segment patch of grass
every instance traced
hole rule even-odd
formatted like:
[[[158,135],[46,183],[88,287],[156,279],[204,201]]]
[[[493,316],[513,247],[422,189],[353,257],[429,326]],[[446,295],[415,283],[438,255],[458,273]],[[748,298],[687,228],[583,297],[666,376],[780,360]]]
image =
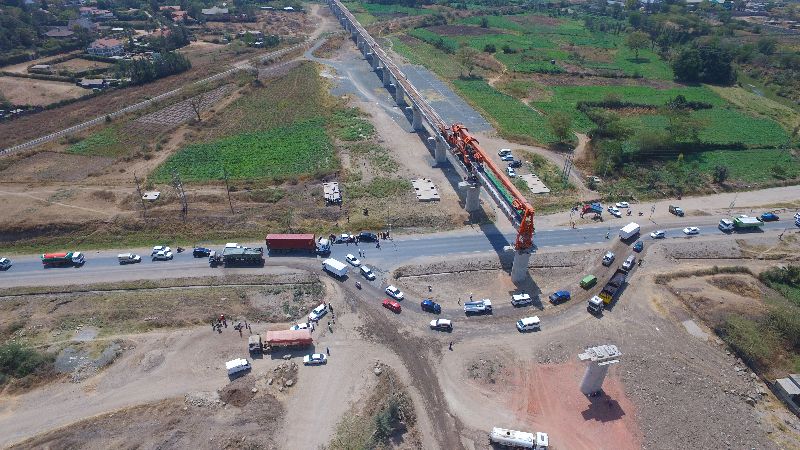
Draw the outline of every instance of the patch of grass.
[[[66,149],[66,153],[93,156],[103,156],[114,157],[127,152],[128,149],[121,148],[117,145],[120,141],[118,134],[118,126],[110,126],[90,135],[81,141],[71,145]]]
[[[331,122],[333,126],[335,134],[339,139],[346,141],[362,141],[371,138],[375,132],[375,128],[369,121],[364,119],[361,112],[358,108],[349,108],[337,111],[332,114]]]
[[[748,149],[744,150],[716,150],[693,154],[686,156],[686,162],[692,162],[697,161],[701,171],[711,174],[717,166],[724,166],[728,168],[729,174],[729,179],[747,182],[762,182],[775,179],[774,167],[782,167],[786,169],[788,179],[800,177],[800,169],[798,161],[787,152],[780,149]]]
[[[726,343],[749,365],[763,370],[768,367],[775,353],[775,349],[779,346],[779,339],[773,331],[754,320],[744,317],[733,315],[728,317],[718,332]]]
[[[710,89],[729,102],[749,114],[756,116],[773,120],[781,124],[786,130],[790,131],[800,124],[800,113],[793,109],[781,103],[745,90],[740,87],[731,87],[709,86]]]
[[[445,79],[454,79],[459,77],[461,71],[458,64],[453,57],[429,44],[416,38],[406,38],[406,42],[396,37],[391,37],[392,46],[394,50],[414,64],[418,64],[428,68],[441,77]]]
[[[366,183],[359,181],[352,181],[344,183],[344,191],[348,197],[354,199],[367,197],[376,198],[385,198],[396,197],[410,192],[412,186],[410,181],[402,179],[383,177],[377,177]]]
[[[230,179],[244,180],[255,179],[283,180],[301,175],[319,176],[328,173],[339,166],[322,120],[311,120],[263,132],[242,134],[206,144],[196,144],[185,148],[172,156],[153,173],[152,178],[158,182],[170,182],[173,168],[179,173],[183,181],[198,182],[223,179],[223,168],[226,168]]]
[[[797,306],[800,307],[800,266],[794,265],[787,265],[789,266],[769,269],[763,272],[759,276],[760,280],[783,295]]]
[[[387,15],[405,15],[412,16],[433,14],[437,11],[421,8],[416,8],[395,4],[367,3],[362,3],[361,6],[368,12],[374,16]]]
[[[488,27],[493,28],[503,29],[515,32],[521,32],[526,31],[526,28],[519,24],[510,20],[506,16],[483,15],[481,16],[473,16],[458,20],[456,23],[472,25],[481,25],[483,20],[487,20]]]
[[[575,190],[574,186],[569,182],[565,185],[562,180],[561,169],[546,158],[538,154],[525,151],[520,152],[524,161],[528,164],[530,171],[538,177],[551,191],[550,195],[558,195]],[[525,190],[528,190],[527,185],[525,185]]]
[[[496,124],[498,130],[503,137],[521,142],[552,142],[556,140],[546,123],[546,119],[531,108],[520,101],[495,89],[483,80],[454,80],[453,83],[457,91],[478,109],[484,112],[489,119]]]
[[[380,145],[372,143],[354,143],[346,147],[352,157],[359,159],[364,159],[368,160],[371,166],[382,173],[391,174],[395,172],[399,166],[388,150]]]

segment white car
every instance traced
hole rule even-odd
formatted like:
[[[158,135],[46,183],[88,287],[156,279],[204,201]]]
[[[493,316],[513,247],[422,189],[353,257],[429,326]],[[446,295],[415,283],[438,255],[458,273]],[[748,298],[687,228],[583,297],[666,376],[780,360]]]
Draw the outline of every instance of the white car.
[[[353,255],[351,254],[347,254],[345,258],[348,262],[349,263],[354,266],[357,267],[361,265],[361,261]]]
[[[403,300],[404,296],[403,292],[399,290],[399,289],[392,285],[390,285],[385,289],[385,293],[391,297],[397,300]]]
[[[304,356],[303,361],[304,365],[321,365],[327,363],[327,356],[324,354],[310,354]]]
[[[435,330],[446,331],[452,331],[453,327],[451,321],[447,319],[436,319],[431,321],[430,322],[430,328]]]
[[[157,253],[162,252],[171,252],[171,248],[167,246],[154,246],[151,253],[151,256],[155,256]]]
[[[683,229],[684,234],[689,235],[695,235],[699,234],[699,228],[697,227],[687,227]]]
[[[514,159],[514,158],[513,154],[509,153],[502,155],[501,158],[502,161],[513,161]]]
[[[636,260],[636,259],[635,255],[631,255],[623,262],[622,267],[624,270],[629,271],[634,267]]]
[[[630,203],[622,201],[624,202],[617,202],[616,205],[617,208],[629,208],[629,204]]]
[[[311,328],[309,323],[298,323],[290,328],[290,330],[298,330],[309,329]]]
[[[516,324],[517,329],[521,332],[530,331],[536,331],[540,330],[540,319],[536,316],[524,318],[519,320]]]
[[[375,280],[376,276],[369,267],[364,265],[365,266],[361,266],[360,271],[360,272],[366,279],[371,280]]]
[[[615,259],[615,255],[613,252],[609,251],[603,256],[602,260],[602,264],[605,266],[609,266],[612,264]]]
[[[171,251],[160,251],[152,255],[152,261],[164,261],[171,260],[173,259],[173,255]]]
[[[508,175],[510,178],[514,178],[516,177],[516,173],[514,169],[511,167],[507,167],[506,171]]]
[[[511,154],[511,149],[505,148],[498,150],[498,156],[502,156],[507,154]]]
[[[666,237],[666,232],[663,230],[658,230],[650,233],[650,237],[653,239],[662,239]]]
[[[309,321],[317,321],[327,314],[328,310],[327,309],[327,305],[324,303],[322,303],[319,305],[308,314]]]
[[[609,206],[608,208],[608,212],[614,216],[620,218],[622,215],[618,208],[614,206]]]
[[[523,293],[518,294],[513,294],[512,297],[511,304],[514,306],[523,306],[528,305],[533,303],[533,300],[529,294]]]
[[[12,265],[12,261],[10,259],[6,258],[0,258],[0,270],[4,271],[10,269]]]

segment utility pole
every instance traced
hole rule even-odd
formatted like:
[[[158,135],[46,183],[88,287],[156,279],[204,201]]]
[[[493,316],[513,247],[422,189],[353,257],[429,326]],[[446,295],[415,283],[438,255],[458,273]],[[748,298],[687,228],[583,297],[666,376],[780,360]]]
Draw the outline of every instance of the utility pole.
[[[562,173],[562,183],[566,186],[567,183],[572,170],[573,164],[574,151],[567,155]]]
[[[227,171],[225,167],[223,167],[223,171],[226,188],[226,190],[229,202],[231,213],[232,214],[234,214],[234,210],[232,205],[232,201],[231,197]]]
[[[146,222],[147,219],[146,210],[146,205],[142,191],[140,185],[138,178],[134,171],[134,176],[139,197],[142,204],[143,210],[143,218]]]
[[[181,211],[182,219],[185,223],[187,217],[188,209],[188,204],[183,186],[179,176],[177,170],[173,169],[172,172],[173,180],[173,184],[180,198],[181,202]]]

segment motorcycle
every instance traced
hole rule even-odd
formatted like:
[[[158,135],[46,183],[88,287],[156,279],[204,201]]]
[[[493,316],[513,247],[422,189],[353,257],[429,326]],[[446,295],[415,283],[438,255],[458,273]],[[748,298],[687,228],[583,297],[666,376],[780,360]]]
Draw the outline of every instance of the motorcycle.
[[[644,213],[642,212],[638,212],[639,217],[640,216],[643,216]]]
[[[177,253],[182,253],[184,250],[185,249],[181,247],[177,247],[176,249]]]
[[[359,289],[363,288],[362,287],[360,283],[361,282],[355,282],[355,286]]]
[[[631,216],[632,212],[631,210],[628,210],[626,214],[627,216]]]

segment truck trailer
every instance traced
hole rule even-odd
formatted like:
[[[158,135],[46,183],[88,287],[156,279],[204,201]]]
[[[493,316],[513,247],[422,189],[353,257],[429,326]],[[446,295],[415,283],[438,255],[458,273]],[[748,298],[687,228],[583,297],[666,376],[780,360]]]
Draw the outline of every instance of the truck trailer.
[[[337,277],[341,278],[347,276],[348,270],[348,266],[342,262],[332,258],[328,258],[322,262],[322,268],[326,271]]]
[[[490,443],[506,447],[539,450],[547,450],[549,443],[549,439],[547,434],[542,432],[531,433],[501,428],[495,426],[489,434],[489,439]]]
[[[44,267],[67,266],[73,266],[75,267],[83,265],[85,261],[84,255],[80,252],[64,252],[60,253],[46,253],[41,255],[41,260]]]
[[[610,279],[602,289],[599,296],[606,305],[610,304],[614,299],[626,281],[627,273],[624,269],[618,268]]]
[[[273,350],[284,348],[304,348],[312,345],[313,341],[310,329],[301,329],[299,330],[291,330],[267,331],[265,339],[263,341],[263,352],[269,352]]]
[[[321,237],[317,240],[313,234],[269,234],[264,238],[269,254],[297,251],[303,252],[325,254],[330,253],[330,242],[327,238]]]
[[[619,236],[621,240],[627,240],[639,234],[640,230],[640,226],[637,223],[631,222],[619,230]]]

